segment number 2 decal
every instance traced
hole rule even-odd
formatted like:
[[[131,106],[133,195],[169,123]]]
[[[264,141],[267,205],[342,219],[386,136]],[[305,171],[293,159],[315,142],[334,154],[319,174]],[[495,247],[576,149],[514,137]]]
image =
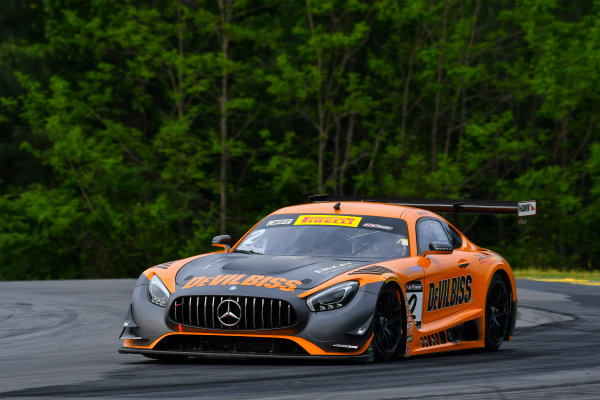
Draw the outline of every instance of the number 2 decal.
[[[414,315],[417,304],[417,294],[413,293],[414,294],[411,294],[408,300],[409,305],[411,314]]]
[[[405,285],[406,293],[408,305],[414,321],[417,328],[421,328],[421,320],[423,304],[423,286],[420,280],[416,280],[410,282]]]

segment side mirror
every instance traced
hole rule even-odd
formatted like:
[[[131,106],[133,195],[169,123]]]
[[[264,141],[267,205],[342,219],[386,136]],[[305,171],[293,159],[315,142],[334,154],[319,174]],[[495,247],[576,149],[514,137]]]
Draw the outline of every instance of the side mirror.
[[[215,236],[212,240],[212,246],[217,247],[222,247],[225,251],[229,251],[231,248],[231,236],[227,235],[217,235],[219,236]]]
[[[429,245],[429,250],[422,253],[420,257],[424,257],[430,254],[452,254],[453,250],[453,248],[449,245],[445,243],[435,242],[431,242]]]

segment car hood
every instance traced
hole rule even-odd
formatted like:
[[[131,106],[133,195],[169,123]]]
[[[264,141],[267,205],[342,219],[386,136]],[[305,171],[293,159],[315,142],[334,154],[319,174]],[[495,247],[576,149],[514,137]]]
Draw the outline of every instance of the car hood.
[[[359,267],[373,264],[385,260],[379,259],[325,257],[262,255],[252,254],[220,253],[210,255],[192,260],[181,267],[176,276],[176,285],[184,288],[192,282],[200,283],[200,287],[205,285],[201,283],[204,278],[208,285],[222,284],[226,283],[229,276],[238,276],[230,282],[252,285],[268,277],[275,278],[281,278],[285,281],[295,281],[294,287],[304,290],[312,288],[338,275]]]

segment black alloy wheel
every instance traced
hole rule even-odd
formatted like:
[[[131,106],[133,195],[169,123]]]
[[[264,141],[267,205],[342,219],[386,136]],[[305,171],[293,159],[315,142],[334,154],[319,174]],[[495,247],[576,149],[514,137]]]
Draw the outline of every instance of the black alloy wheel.
[[[386,360],[391,358],[401,350],[405,343],[404,330],[404,310],[399,291],[394,287],[390,285],[385,285],[382,289],[378,297],[376,309],[374,317],[374,345],[376,359],[381,360]]]
[[[491,280],[486,299],[485,318],[485,348],[492,351],[498,349],[505,337],[509,329],[511,304],[511,296],[504,279],[499,274],[495,274]]]

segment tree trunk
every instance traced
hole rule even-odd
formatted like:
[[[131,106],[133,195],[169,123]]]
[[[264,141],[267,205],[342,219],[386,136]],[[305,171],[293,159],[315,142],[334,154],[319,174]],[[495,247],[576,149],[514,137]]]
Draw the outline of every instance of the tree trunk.
[[[446,133],[446,141],[444,150],[444,154],[446,157],[449,153],[452,136],[454,129],[456,114],[456,110],[458,106],[458,102],[462,91],[463,113],[462,115],[463,119],[459,126],[464,126],[466,117],[464,99],[465,99],[466,85],[467,84],[463,75],[462,75],[456,88],[455,94],[453,101],[450,122],[448,125]],[[471,26],[469,42],[464,54],[462,57],[462,65],[466,67],[470,66],[470,52],[474,45],[477,22],[477,18],[480,7],[480,0],[477,0],[473,14],[473,20]]]
[[[222,61],[221,90],[219,98],[220,112],[220,145],[221,149],[220,168],[220,233],[225,234],[227,227],[227,178],[228,180],[227,168],[229,161],[228,134],[228,128],[227,124],[228,116],[227,112],[228,96],[228,76],[227,67],[229,38],[225,25],[229,23],[231,18],[231,7],[226,0],[219,0],[220,13],[221,17],[221,45]]]
[[[339,187],[338,191],[339,195],[344,195],[344,186],[345,172],[348,165],[351,147],[354,131],[355,114],[351,114],[349,118],[349,123],[346,138],[344,157],[342,165],[340,169]]]
[[[440,117],[441,88],[443,69],[443,56],[445,49],[447,30],[447,25],[449,6],[448,0],[447,2],[446,0],[443,17],[443,27],[441,45],[440,43],[437,71],[437,78],[436,80],[437,84],[435,100],[435,106],[432,131],[431,144],[431,170],[434,171],[437,169],[437,146],[438,124]]]
[[[324,154],[328,139],[327,131],[324,129],[325,113],[321,89],[323,68],[322,51],[317,49],[317,64],[319,80],[318,99],[318,138],[318,194],[324,194]],[[310,7],[309,0],[306,0],[307,15],[311,33],[314,37],[315,33],[315,28],[311,10]]]

